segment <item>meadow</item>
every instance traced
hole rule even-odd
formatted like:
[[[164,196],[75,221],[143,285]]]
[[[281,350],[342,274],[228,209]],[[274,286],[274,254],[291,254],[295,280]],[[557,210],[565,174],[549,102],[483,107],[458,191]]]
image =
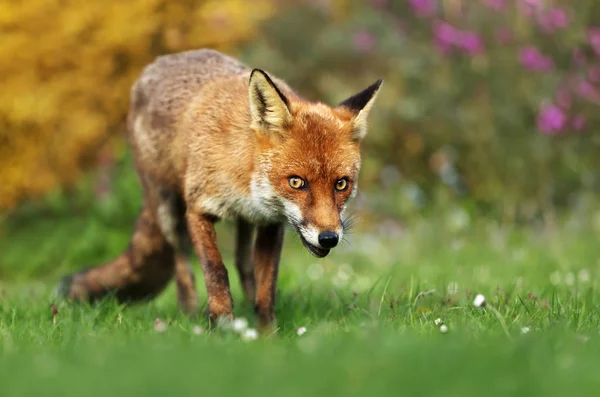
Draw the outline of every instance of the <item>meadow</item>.
[[[147,304],[125,306],[109,299],[93,305],[72,304],[55,298],[54,291],[61,274],[110,259],[126,246],[139,203],[139,191],[127,159],[116,171],[112,191],[98,200],[90,176],[75,191],[54,195],[40,203],[29,205],[3,220],[0,272],[0,383],[3,396],[52,395],[186,395],[210,393],[220,395],[441,395],[532,396],[593,395],[600,385],[597,371],[600,354],[600,321],[598,221],[591,217],[559,219],[555,227],[504,225],[490,217],[474,216],[457,206],[404,221],[391,217],[381,221],[359,220],[353,234],[326,259],[315,260],[291,232],[287,233],[278,288],[278,332],[252,340],[231,329],[208,328],[204,317],[189,318],[178,311],[173,284],[158,299]],[[236,316],[254,325],[252,309],[245,304],[232,263],[231,225],[219,224],[218,231],[233,287]],[[203,280],[195,257],[201,305],[206,304]],[[485,296],[486,306],[474,305],[478,294]]]
[[[192,2],[144,1],[63,2],[34,0],[1,8],[0,99],[0,396],[172,396],[186,395],[269,396],[595,396],[600,388],[600,155],[600,23],[600,1],[531,0],[383,0],[277,1],[199,0]],[[94,305],[71,304],[54,295],[60,276],[113,258],[126,248],[140,205],[140,190],[123,137],[130,86],[146,64],[160,54],[202,47],[216,48],[282,78],[308,98],[334,104],[381,78],[386,82],[372,114],[363,154],[359,195],[351,208],[358,218],[351,235],[325,259],[312,258],[292,231],[287,231],[278,286],[276,311],[278,331],[255,339],[251,331],[209,326],[203,317],[190,318],[178,311],[174,284],[152,303],[124,306],[109,298]],[[233,265],[232,226],[219,223],[217,231],[233,290],[236,316],[255,328],[253,310],[245,303]],[[202,311],[207,301],[203,280],[196,257],[192,255]]]

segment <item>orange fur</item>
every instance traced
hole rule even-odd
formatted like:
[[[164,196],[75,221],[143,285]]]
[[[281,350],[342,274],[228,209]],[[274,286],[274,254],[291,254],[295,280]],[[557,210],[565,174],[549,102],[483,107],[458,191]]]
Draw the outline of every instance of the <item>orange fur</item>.
[[[232,315],[232,303],[227,272],[218,250],[213,223],[220,219],[238,220],[236,262],[247,298],[255,304],[260,324],[265,327],[274,324],[274,294],[283,237],[283,224],[287,222],[297,230],[308,250],[316,256],[325,256],[343,233],[342,216],[348,200],[354,195],[360,166],[359,144],[366,132],[366,119],[382,81],[336,106],[306,101],[296,94],[286,83],[259,70],[252,70],[232,58],[212,50],[198,50],[160,57],[146,68],[132,88],[128,128],[136,168],[144,189],[144,212],[137,231],[138,240],[148,234],[152,239],[141,245],[153,244],[169,249],[163,278],[176,274],[180,299],[189,308],[195,308],[194,278],[176,258],[183,251],[189,235],[201,262],[208,293],[208,313],[213,318]],[[134,244],[118,268],[112,263],[70,277],[64,287],[65,293],[73,299],[85,299],[91,296],[100,296],[105,291],[130,289],[138,280],[150,280],[146,272],[157,272],[136,253]],[[167,282],[157,277],[156,286],[138,286],[136,296],[153,296]],[[302,178],[303,188],[293,189],[290,177]],[[160,232],[144,233],[149,224],[158,225]],[[116,274],[140,274],[121,280]],[[252,235],[256,226],[257,238],[252,250]],[[323,232],[337,237],[326,242]],[[92,291],[98,280],[103,280],[104,284]]]

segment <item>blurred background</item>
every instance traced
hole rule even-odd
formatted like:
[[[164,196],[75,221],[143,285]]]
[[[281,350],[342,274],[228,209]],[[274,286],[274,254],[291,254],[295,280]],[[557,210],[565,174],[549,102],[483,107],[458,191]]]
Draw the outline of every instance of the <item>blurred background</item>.
[[[588,0],[488,0],[252,0],[129,0],[78,1],[70,0],[2,0],[0,8],[0,281],[31,276],[51,276],[110,258],[126,247],[140,204],[140,190],[123,135],[130,87],[145,65],[161,54],[203,47],[214,48],[278,75],[307,98],[335,104],[381,77],[386,81],[370,117],[370,131],[365,143],[359,195],[354,204],[361,232],[397,238],[418,222],[430,222],[436,232],[451,235],[487,222],[542,231],[564,224],[600,235],[600,131],[600,1]]]

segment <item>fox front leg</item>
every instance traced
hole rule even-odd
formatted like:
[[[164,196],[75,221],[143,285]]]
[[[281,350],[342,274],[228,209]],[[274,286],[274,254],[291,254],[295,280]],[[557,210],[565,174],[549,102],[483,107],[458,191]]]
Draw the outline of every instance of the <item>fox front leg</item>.
[[[219,219],[208,214],[189,211],[186,215],[188,226],[195,250],[199,258],[204,276],[207,290],[208,300],[208,313],[210,321],[215,321],[222,317],[233,318],[232,312],[233,306],[228,277],[228,273],[223,263],[217,244],[217,240],[214,223]]]
[[[235,263],[246,299],[249,303],[254,304],[256,292],[256,288],[254,272],[253,251],[253,238],[254,226],[240,218],[237,223],[236,243],[235,254]]]
[[[255,311],[258,317],[259,328],[264,332],[274,330],[276,327],[275,310],[275,294],[280,258],[283,244],[284,232],[284,226],[279,224],[258,227],[254,253],[254,270],[256,286],[255,307]]]

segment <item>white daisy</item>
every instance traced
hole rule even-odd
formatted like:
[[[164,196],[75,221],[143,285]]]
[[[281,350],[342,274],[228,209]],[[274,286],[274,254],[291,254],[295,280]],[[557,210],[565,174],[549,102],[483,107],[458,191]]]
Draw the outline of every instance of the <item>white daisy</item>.
[[[254,340],[255,340],[258,338],[258,334],[257,330],[252,328],[247,328],[242,334],[242,339],[249,341]]]
[[[480,294],[477,294],[473,302],[474,306],[479,307],[485,307],[486,303],[486,301],[484,295]]]
[[[245,331],[248,327],[248,321],[244,318],[237,318],[233,321],[232,325],[232,329],[236,332],[240,333]]]
[[[299,327],[297,330],[297,335],[300,336],[301,336],[306,333],[307,329],[307,328],[303,326],[304,327]]]

